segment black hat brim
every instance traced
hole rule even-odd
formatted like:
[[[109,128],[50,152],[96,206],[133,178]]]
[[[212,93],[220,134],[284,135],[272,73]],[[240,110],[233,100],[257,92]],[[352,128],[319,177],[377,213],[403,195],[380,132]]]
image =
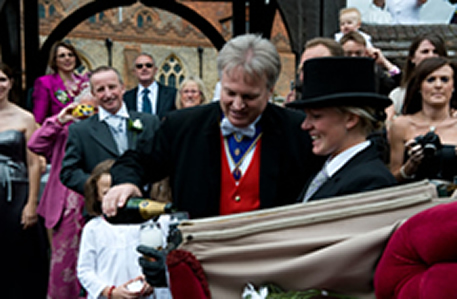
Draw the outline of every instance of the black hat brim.
[[[393,103],[387,96],[375,93],[367,92],[368,93],[360,92],[354,92],[352,93],[338,93],[306,99],[297,100],[286,104],[286,107],[301,109],[309,108],[332,107],[344,106],[363,107],[372,107],[378,109],[385,109]]]

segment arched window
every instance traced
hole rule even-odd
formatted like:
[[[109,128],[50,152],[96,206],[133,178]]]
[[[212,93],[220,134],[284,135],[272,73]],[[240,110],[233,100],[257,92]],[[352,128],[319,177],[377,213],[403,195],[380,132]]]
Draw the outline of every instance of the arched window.
[[[159,69],[158,74],[159,82],[162,84],[173,87],[178,88],[180,83],[184,80],[185,76],[181,61],[177,58],[175,54],[171,54],[163,63]]]
[[[97,14],[93,15],[90,17],[88,19],[90,23],[96,23],[98,21],[102,21],[104,17],[105,16],[103,11]]]
[[[46,10],[44,5],[40,3],[38,6],[38,14],[40,19],[42,19],[46,18]]]
[[[143,17],[140,13],[137,17],[137,27],[142,28],[143,26]]]
[[[53,0],[43,0],[38,3],[38,14],[39,18],[43,19],[54,15],[57,13],[57,10]]]
[[[52,3],[49,7],[49,16],[55,15],[54,14],[56,11],[56,9],[54,5]]]
[[[137,15],[136,19],[136,23],[138,28],[142,28],[147,25],[151,25],[153,23],[153,19],[152,12],[149,10],[141,10]]]

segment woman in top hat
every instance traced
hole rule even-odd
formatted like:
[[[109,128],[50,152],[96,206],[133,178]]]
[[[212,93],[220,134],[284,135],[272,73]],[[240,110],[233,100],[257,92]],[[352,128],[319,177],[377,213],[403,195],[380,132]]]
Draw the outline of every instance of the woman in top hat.
[[[309,131],[313,141],[313,154],[329,157],[319,173],[306,184],[299,201],[307,201],[387,187],[396,184],[395,179],[381,160],[378,151],[372,142],[366,139],[371,132],[383,128],[385,117],[384,109],[392,102],[385,96],[375,93],[374,76],[374,61],[368,58],[328,57],[312,59],[304,63],[302,99],[288,104],[289,107],[304,109],[306,116],[301,129]]]

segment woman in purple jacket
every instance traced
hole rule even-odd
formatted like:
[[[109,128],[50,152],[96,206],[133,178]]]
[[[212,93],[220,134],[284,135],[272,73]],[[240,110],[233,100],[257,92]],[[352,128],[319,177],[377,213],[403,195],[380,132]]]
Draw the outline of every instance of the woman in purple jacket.
[[[84,197],[64,186],[60,181],[59,176],[62,160],[64,156],[69,124],[76,119],[73,112],[78,103],[94,106],[91,93],[87,87],[76,99],[75,103],[71,103],[65,107],[57,114],[46,119],[41,127],[34,132],[28,143],[28,147],[32,152],[44,156],[52,165],[49,176],[48,184],[46,185],[36,212],[45,219],[45,225],[51,240],[51,262],[47,298],[78,298],[81,288],[76,275],[76,265],[82,228],[85,222],[83,217]]]
[[[73,102],[75,97],[85,88],[89,85],[88,79],[88,75],[78,75],[74,70],[81,65],[81,61],[76,50],[71,44],[61,41],[53,45],[50,55],[49,64],[54,73],[43,76],[36,79],[32,96],[33,100],[33,113],[37,123],[42,124],[46,117],[55,115],[61,111],[64,107]]]

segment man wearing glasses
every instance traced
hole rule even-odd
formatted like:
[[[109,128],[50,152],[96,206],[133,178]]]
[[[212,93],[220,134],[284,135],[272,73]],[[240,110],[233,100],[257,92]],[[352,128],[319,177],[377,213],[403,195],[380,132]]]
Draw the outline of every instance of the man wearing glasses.
[[[177,92],[176,88],[165,86],[155,81],[155,76],[157,69],[153,58],[150,54],[142,53],[134,60],[134,73],[138,80],[138,86],[124,93],[124,101],[129,111],[130,110],[154,114],[161,118],[168,112],[176,109],[175,104],[176,92]]]

